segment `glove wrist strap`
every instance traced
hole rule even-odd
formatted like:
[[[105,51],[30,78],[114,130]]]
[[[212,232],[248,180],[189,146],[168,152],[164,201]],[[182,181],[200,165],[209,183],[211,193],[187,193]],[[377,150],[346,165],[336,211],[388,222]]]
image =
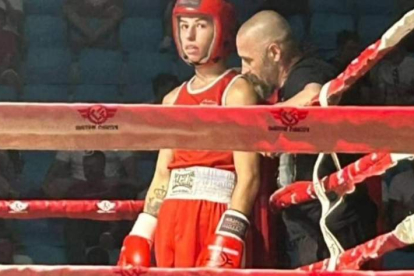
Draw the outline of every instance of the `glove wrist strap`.
[[[139,236],[144,238],[152,242],[153,242],[154,238],[155,231],[157,224],[157,218],[147,213],[141,213],[139,216],[130,233],[130,235]]]
[[[227,236],[238,239],[239,240],[244,241],[246,234],[250,224],[249,221],[245,215],[237,211],[233,210],[227,210],[222,216],[216,230],[216,234]]]

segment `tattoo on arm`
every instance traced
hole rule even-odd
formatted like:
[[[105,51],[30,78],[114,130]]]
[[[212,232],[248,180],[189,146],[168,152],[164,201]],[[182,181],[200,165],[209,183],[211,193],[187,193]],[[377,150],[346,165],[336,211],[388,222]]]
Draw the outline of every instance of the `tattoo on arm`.
[[[154,216],[158,216],[157,215],[162,203],[162,201],[154,198],[149,198],[147,203],[146,204],[146,212]]]
[[[149,197],[146,203],[146,212],[154,216],[158,216],[157,215],[165,197],[167,192],[163,185],[162,187],[154,190],[155,197]]]

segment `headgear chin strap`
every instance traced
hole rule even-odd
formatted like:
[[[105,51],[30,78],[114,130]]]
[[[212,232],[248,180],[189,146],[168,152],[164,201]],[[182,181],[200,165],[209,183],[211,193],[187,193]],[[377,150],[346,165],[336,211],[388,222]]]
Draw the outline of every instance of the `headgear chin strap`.
[[[225,0],[177,0],[176,4],[173,11],[173,32],[178,51],[182,59],[187,63],[191,65],[214,63],[229,56],[235,47],[236,23],[236,13],[233,5]],[[179,27],[179,16],[203,16],[211,18],[213,20],[215,31],[214,37],[207,56],[196,64],[189,61],[183,50],[180,38]]]

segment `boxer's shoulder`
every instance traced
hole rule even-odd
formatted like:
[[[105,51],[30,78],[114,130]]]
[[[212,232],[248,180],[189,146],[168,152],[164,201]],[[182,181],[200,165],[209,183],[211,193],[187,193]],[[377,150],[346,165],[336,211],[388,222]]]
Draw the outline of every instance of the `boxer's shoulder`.
[[[246,79],[242,77],[239,77],[232,83],[227,95],[226,103],[231,105],[232,104],[254,104],[258,102],[257,94],[255,93],[253,85]]]
[[[179,91],[182,86],[178,86],[166,95],[163,99],[162,104],[165,105],[173,105],[178,96]]]

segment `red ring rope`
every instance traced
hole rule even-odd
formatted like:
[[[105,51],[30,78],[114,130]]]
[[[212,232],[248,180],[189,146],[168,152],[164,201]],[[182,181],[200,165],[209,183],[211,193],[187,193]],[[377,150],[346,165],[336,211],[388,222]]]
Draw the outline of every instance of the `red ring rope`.
[[[373,276],[372,272],[353,271],[345,272],[319,272],[316,274],[314,272],[283,270],[260,270],[240,269],[236,270],[195,268],[187,269],[182,269],[176,268],[172,269],[144,268],[133,268],[125,269],[117,267],[87,266],[28,266],[24,265],[18,266],[3,265],[0,270],[0,276],[80,276],[144,276],[194,276],[198,275],[203,276],[272,276],[313,276],[317,275],[324,276]],[[375,272],[375,276],[413,276],[412,272],[397,271],[395,272]]]
[[[384,172],[397,164],[392,158],[392,154],[382,153],[374,153],[365,156],[353,163],[347,166],[341,170],[326,177],[322,181],[322,183],[326,192],[333,191],[340,196],[342,196],[347,193],[351,193],[355,190],[355,185],[370,177],[383,174]],[[271,204],[279,208],[286,208],[292,205],[304,203],[311,200],[316,199],[316,195],[312,181],[302,181],[294,183],[276,191],[271,197],[270,200]]]
[[[135,220],[137,216],[143,209],[144,201],[122,200],[49,200],[45,201],[39,200],[27,200],[5,201],[0,201],[0,218],[19,219],[57,218],[64,218],[102,220]]]

